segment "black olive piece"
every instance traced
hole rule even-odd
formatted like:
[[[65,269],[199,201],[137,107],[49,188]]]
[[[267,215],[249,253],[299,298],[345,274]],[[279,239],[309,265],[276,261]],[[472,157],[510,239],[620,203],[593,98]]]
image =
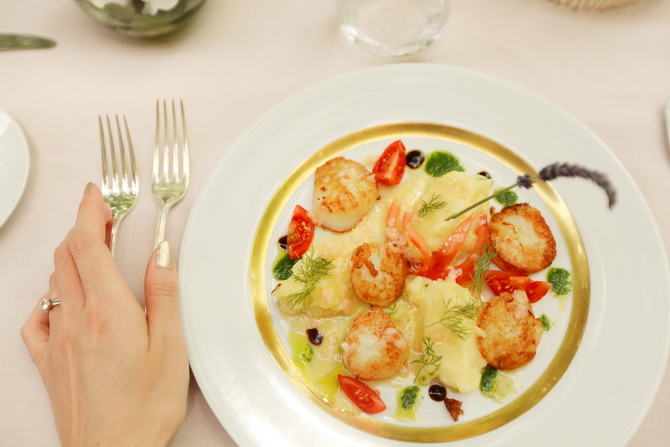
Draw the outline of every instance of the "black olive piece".
[[[429,387],[428,393],[430,398],[435,401],[439,402],[445,400],[447,396],[447,392],[446,388],[442,385],[438,384],[434,384]]]
[[[422,151],[418,150],[413,150],[406,154],[406,165],[412,169],[416,169],[420,167],[424,163],[425,159],[425,155]]]
[[[288,235],[283,235],[285,236],[280,237],[278,241],[279,246],[283,249],[286,250],[288,249]]]
[[[317,346],[321,345],[321,344],[323,340],[323,335],[319,332],[317,328],[311,328],[306,330],[307,335],[309,340],[313,345]]]

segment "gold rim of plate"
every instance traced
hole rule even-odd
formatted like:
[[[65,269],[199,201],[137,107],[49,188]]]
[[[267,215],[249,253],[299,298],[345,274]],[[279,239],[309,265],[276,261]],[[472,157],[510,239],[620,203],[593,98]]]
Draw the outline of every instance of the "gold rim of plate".
[[[269,240],[279,216],[291,196],[321,164],[360,145],[376,141],[409,136],[434,138],[455,142],[480,151],[501,162],[518,174],[537,174],[536,170],[517,154],[499,143],[470,131],[455,127],[431,123],[407,122],[381,125],[354,132],[329,143],[305,160],[281,185],[269,202],[256,233],[250,260],[250,291],[257,325],[267,347],[282,370],[299,390],[333,416],[349,425],[381,437],[398,440],[420,442],[444,442],[469,438],[483,434],[508,423],[529,410],[547,394],[565,373],[579,346],[584,332],[588,315],[590,295],[590,276],[584,244],[575,222],[564,201],[548,183],[539,182],[533,187],[557,221],[570,258],[573,282],[572,305],[566,333],[553,360],[537,380],[519,396],[496,411],[468,422],[453,423],[438,427],[422,427],[397,424],[378,420],[363,414],[359,415],[343,411],[328,402],[321,392],[302,375],[286,350],[273,324],[265,281],[265,268],[269,251],[276,245]]]

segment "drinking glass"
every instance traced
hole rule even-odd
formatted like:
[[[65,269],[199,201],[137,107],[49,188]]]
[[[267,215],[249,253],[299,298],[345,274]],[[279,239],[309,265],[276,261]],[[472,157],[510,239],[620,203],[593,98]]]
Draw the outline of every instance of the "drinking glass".
[[[373,53],[384,56],[402,56],[415,53],[427,47],[438,38],[447,18],[449,0],[338,0],[338,6],[341,29],[346,37],[359,46]]]

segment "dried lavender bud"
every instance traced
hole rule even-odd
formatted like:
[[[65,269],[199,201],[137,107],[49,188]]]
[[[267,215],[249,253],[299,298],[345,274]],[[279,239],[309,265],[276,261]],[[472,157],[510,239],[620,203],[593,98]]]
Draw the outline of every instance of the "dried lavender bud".
[[[533,177],[529,174],[525,174],[518,177],[517,178],[517,186],[525,188],[531,188],[533,185],[534,181],[534,177]]]
[[[612,208],[616,202],[616,192],[606,177],[602,174],[596,171],[590,170],[577,165],[572,165],[565,163],[554,163],[543,168],[539,173],[539,178],[545,181],[550,181],[560,177],[578,177],[587,179],[592,181],[605,190],[608,198],[608,204],[609,208]]]
[[[450,216],[446,220],[454,219],[497,196],[502,194],[516,187],[531,188],[536,180],[540,179],[547,182],[560,177],[578,177],[585,178],[592,181],[605,190],[607,195],[609,208],[612,208],[616,202],[616,192],[606,176],[598,172],[587,169],[577,165],[572,165],[565,163],[553,163],[540,170],[539,174],[535,176],[527,173],[517,177],[517,182],[505,188],[498,190],[493,194],[473,204]]]

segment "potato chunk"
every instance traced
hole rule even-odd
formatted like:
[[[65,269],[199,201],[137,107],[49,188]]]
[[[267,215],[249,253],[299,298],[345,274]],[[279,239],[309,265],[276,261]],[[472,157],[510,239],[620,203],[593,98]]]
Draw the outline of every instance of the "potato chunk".
[[[505,208],[491,217],[489,238],[491,245],[497,254],[492,261],[503,270],[517,271],[529,274],[543,270],[551,264],[556,256],[556,244],[553,234],[539,210],[527,204],[518,204]]]
[[[338,157],[328,161],[316,169],[314,185],[314,192],[312,216],[319,225],[336,232],[345,232],[350,230],[370,211],[378,197],[378,189],[373,176],[362,164],[342,157]]]
[[[292,270],[293,276],[277,284],[271,295],[276,298],[281,312],[290,315],[304,314],[313,317],[327,317],[351,314],[355,305],[358,301],[351,285],[349,259],[343,257],[332,259],[332,268],[328,270],[328,274],[320,278],[317,283],[313,285],[309,294],[303,295],[307,284],[297,279],[300,270],[310,270],[309,263],[313,262],[309,256],[305,256],[294,265]]]
[[[369,304],[382,307],[388,306],[397,300],[403,292],[408,271],[408,263],[402,255],[394,251],[388,243],[374,243],[372,244],[363,244],[356,249],[352,256],[352,262],[351,279],[353,288],[360,299]]]
[[[357,377],[364,380],[378,380],[392,377],[400,370],[405,363],[407,357],[408,345],[404,336],[396,327],[389,315],[381,309],[375,308],[361,313],[355,317],[348,331],[346,341],[342,343],[345,365]]]
[[[433,281],[429,279],[417,276],[407,280],[406,292],[410,301],[418,307],[421,321],[420,328],[422,337],[426,337],[434,343],[433,348],[437,356],[443,357],[439,367],[435,372],[441,383],[460,392],[472,392],[478,388],[480,381],[482,368],[486,365],[486,360],[482,356],[478,348],[476,322],[476,315],[471,318],[461,312],[450,312],[449,309],[465,309],[470,303],[474,304],[470,291],[451,281]],[[442,324],[443,318],[450,315],[452,326],[456,322],[459,327],[463,329],[458,336],[448,328],[449,324]]]
[[[489,365],[502,370],[510,370],[523,366],[533,359],[540,341],[543,330],[540,320],[535,318],[532,308],[524,292],[517,291],[512,294],[504,294],[492,298],[490,302],[486,304],[478,319],[477,325],[483,332],[478,338],[478,345],[482,355]]]

